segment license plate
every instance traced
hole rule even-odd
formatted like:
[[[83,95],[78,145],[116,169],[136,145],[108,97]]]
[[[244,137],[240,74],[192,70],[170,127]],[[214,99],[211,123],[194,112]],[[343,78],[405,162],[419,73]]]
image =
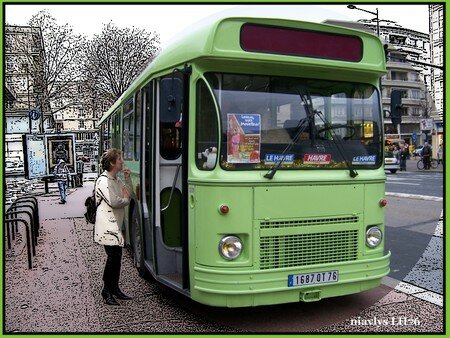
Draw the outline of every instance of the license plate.
[[[318,272],[311,273],[288,275],[288,287],[308,285],[317,284],[338,282],[339,278],[338,270],[334,271]]]

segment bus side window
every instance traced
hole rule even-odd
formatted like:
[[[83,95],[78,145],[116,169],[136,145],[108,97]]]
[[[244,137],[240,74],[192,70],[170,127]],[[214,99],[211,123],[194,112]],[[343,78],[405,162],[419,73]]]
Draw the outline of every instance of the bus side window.
[[[181,154],[181,130],[175,127],[175,123],[160,123],[160,153],[163,158],[167,160],[174,160],[178,158]]]
[[[183,87],[182,80],[174,74],[160,80],[160,105],[159,109],[160,127],[160,153],[163,158],[167,160],[174,160],[181,156],[181,128],[179,127],[181,118]]]
[[[134,136],[134,160],[139,161],[141,157],[141,131],[142,125],[141,127],[142,115],[142,94],[140,89],[136,94],[135,97],[135,122],[134,129],[135,127]]]
[[[215,168],[217,161],[218,137],[218,122],[216,109],[210,91],[203,80],[199,80],[197,84],[197,96],[196,119],[196,164],[198,169],[205,170],[212,170]]]
[[[123,110],[123,135],[122,142],[123,158],[126,160],[133,160],[134,150],[134,104],[133,99],[129,99],[124,105]]]

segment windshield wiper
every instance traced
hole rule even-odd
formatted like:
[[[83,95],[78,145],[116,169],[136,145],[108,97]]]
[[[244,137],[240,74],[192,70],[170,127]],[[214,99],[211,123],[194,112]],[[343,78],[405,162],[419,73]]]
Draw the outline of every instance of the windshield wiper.
[[[314,116],[318,115],[320,119],[324,122],[325,126],[332,126],[324,116],[322,112],[312,109],[312,103],[309,94],[306,95],[299,91],[298,93],[300,97],[305,110],[307,116],[300,120],[296,128],[296,133],[292,140],[284,150],[281,155],[282,155],[281,159],[275,164],[272,167],[264,176],[265,178],[272,179],[279,168],[284,161],[286,157],[287,152],[291,149],[293,145],[297,143],[299,137],[303,131],[305,131],[307,126],[314,123]],[[346,158],[345,153],[341,148],[341,144],[336,143],[337,136],[333,128],[328,128],[332,133],[332,140],[336,147],[340,155],[348,169],[350,177],[355,178],[358,174],[350,165]],[[314,141],[315,135],[313,135],[313,143]],[[307,97],[309,97],[309,103]]]
[[[311,115],[308,113],[306,117],[303,118],[299,120],[299,122],[295,128],[296,132],[292,140],[283,151],[281,155],[282,156],[271,168],[264,176],[265,178],[272,179],[279,168],[284,161],[286,157],[288,151],[297,143],[298,139],[300,136],[306,129],[309,126],[310,122],[314,120],[314,115]],[[307,109],[306,109],[307,113],[311,110]],[[318,112],[313,112],[316,113]]]
[[[324,124],[325,126],[326,127],[321,130],[323,131],[327,130],[331,131],[332,135],[332,140],[347,167],[348,168],[350,177],[354,178],[359,175],[358,174],[350,165],[350,164],[346,157],[345,153],[346,152],[341,149],[342,143],[343,142],[339,141],[339,145],[336,141],[338,138],[335,132],[334,128],[332,128],[332,124],[322,115],[324,114],[317,114]]]
[[[350,177],[355,178],[358,174],[350,165],[346,158],[345,153],[341,148],[342,144],[338,145],[336,141],[337,136],[333,128],[331,123],[326,119],[322,112],[313,110],[312,107],[312,102],[311,97],[305,88],[306,95],[300,91],[298,93],[307,111],[308,116],[318,115],[319,117],[324,123],[332,133],[332,139],[338,151],[345,163],[349,171]]]

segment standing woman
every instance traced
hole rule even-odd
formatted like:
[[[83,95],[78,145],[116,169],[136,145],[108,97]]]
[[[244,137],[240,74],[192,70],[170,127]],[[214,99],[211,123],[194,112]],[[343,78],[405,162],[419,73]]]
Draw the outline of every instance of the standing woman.
[[[118,149],[112,148],[102,155],[101,164],[104,171],[96,181],[95,194],[96,203],[98,205],[94,230],[94,241],[104,246],[107,256],[103,277],[104,287],[102,291],[102,296],[106,304],[111,305],[119,305],[114,296],[119,299],[126,300],[132,299],[119,290],[119,281],[121,265],[122,249],[124,245],[124,238],[122,232],[122,226],[125,212],[125,208],[130,202],[131,185],[130,182],[130,170],[123,168],[122,152]],[[119,172],[123,172],[126,184],[116,177]]]

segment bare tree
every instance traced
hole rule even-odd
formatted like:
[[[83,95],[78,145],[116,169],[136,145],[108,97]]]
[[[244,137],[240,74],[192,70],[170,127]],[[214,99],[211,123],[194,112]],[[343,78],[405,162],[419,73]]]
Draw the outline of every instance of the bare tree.
[[[134,27],[130,28],[119,28],[114,23],[110,22],[104,25],[101,33],[93,37],[86,49],[86,62],[84,70],[86,77],[86,83],[91,87],[90,92],[112,104],[127,88],[148,63],[156,56],[159,51],[160,37],[156,32],[151,33]]]
[[[37,78],[41,79],[41,82],[37,84],[36,92],[40,94],[37,100],[39,105],[43,111],[47,111],[51,117],[56,112],[71,106],[80,104],[78,92],[73,89],[81,78],[82,63],[80,59],[83,55],[82,51],[86,45],[86,41],[85,37],[74,33],[72,27],[67,24],[59,25],[54,17],[46,9],[39,12],[31,18],[28,24],[33,27],[38,27],[41,29],[44,47],[43,52],[43,66],[39,67],[35,62],[32,71],[36,73],[41,73]],[[56,100],[60,100],[64,104],[56,105],[51,104]]]

